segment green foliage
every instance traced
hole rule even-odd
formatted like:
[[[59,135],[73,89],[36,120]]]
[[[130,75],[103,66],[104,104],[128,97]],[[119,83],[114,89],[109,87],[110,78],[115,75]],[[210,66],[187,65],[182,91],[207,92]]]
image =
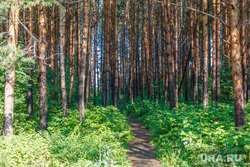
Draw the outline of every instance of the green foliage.
[[[92,107],[94,108],[85,110],[85,119],[83,123],[78,122],[79,117],[76,110],[68,110],[69,114],[67,118],[64,118],[61,111],[57,111],[49,114],[48,131],[46,132],[38,132],[38,115],[34,115],[34,119],[28,119],[28,114],[18,113],[15,114],[15,131],[16,135],[6,140],[0,139],[0,166],[100,166],[107,166],[108,164],[114,166],[131,166],[126,153],[127,142],[132,139],[132,137],[126,117],[119,112],[115,112],[117,109],[113,107],[109,107],[105,108],[101,107]]]
[[[168,110],[169,107],[147,101],[142,102],[144,103],[137,102],[132,105],[128,105],[125,109],[129,115],[138,119],[151,131],[153,138],[153,143],[157,151],[157,156],[161,161],[163,166],[211,166],[243,166],[243,163],[249,162],[250,142],[250,132],[237,132],[234,123],[234,109],[233,104],[217,104],[218,108],[203,109],[203,105],[195,106],[193,105],[179,104],[179,108],[172,111]],[[242,155],[242,160],[238,162],[234,161],[230,162],[221,162],[220,155],[221,155],[224,161],[227,156],[235,155],[236,153],[238,157]],[[249,119],[250,121],[250,105],[248,102],[246,105],[247,130],[250,128]],[[210,157],[215,156],[215,163],[212,159],[205,161],[205,156]]]
[[[234,95],[233,92],[233,82],[232,73],[232,69],[231,65],[225,65],[225,67],[221,69],[221,100],[224,102],[233,102]],[[225,60],[221,63],[226,63],[224,62],[228,60]]]

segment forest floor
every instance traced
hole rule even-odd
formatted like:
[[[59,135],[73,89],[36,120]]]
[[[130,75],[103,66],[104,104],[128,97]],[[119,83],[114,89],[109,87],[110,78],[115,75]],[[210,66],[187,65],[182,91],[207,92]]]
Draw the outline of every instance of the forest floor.
[[[150,132],[143,126],[143,124],[133,118],[129,118],[127,119],[130,123],[130,127],[135,137],[134,140],[130,141],[129,144],[129,150],[127,153],[127,154],[129,158],[132,162],[133,163],[133,167],[159,167],[161,166],[159,161],[156,159],[154,147],[150,144],[150,142],[152,139]]]

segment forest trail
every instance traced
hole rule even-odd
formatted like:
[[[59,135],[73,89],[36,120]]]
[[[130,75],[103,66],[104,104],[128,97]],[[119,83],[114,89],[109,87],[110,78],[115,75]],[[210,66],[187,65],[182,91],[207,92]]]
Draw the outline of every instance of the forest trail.
[[[130,126],[131,130],[135,136],[135,139],[129,142],[129,150],[127,153],[127,154],[129,158],[132,162],[133,163],[133,167],[159,167],[161,166],[159,161],[156,159],[154,147],[150,144],[151,139],[152,141],[151,135],[147,129],[138,121],[133,118],[130,118],[126,119],[130,122]]]

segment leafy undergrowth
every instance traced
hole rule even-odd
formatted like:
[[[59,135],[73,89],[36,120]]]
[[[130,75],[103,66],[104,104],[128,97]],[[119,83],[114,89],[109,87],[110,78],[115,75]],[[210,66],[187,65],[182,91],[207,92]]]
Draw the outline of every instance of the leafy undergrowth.
[[[169,106],[165,106],[147,101],[142,102],[137,102],[132,105],[128,105],[123,112],[127,112],[128,115],[138,119],[151,131],[153,139],[153,144],[155,145],[157,157],[159,158],[163,166],[169,167],[174,166],[243,166],[248,162],[249,164],[250,142],[250,132],[236,132],[234,125],[234,111],[233,104],[218,104],[218,107],[214,109],[213,108],[203,109],[202,105],[195,106],[193,105],[179,104],[179,108],[172,111],[168,110]],[[245,108],[247,121],[247,129],[250,130],[250,103],[248,103]]]
[[[126,117],[119,112],[112,112],[117,110],[113,107],[102,108],[104,107],[93,107],[90,109],[85,111],[85,121],[81,124],[78,120],[78,110],[68,110],[68,118],[63,118],[61,110],[54,113],[51,112],[49,116],[48,131],[46,132],[38,132],[38,116],[34,115],[34,119],[27,119],[27,115],[25,114],[16,113],[14,126],[16,135],[11,138],[4,140],[0,137],[0,166],[52,166],[50,167],[66,166],[131,166],[126,153],[127,142],[132,139],[132,137]]]

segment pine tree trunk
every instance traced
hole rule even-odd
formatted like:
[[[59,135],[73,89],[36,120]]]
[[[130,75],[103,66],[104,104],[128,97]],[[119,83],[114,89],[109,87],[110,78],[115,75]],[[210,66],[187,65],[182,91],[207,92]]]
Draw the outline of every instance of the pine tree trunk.
[[[78,24],[77,25],[77,32],[78,30],[77,34],[78,32],[77,38],[78,36],[78,45],[77,49],[78,47],[78,51],[77,58],[78,56],[77,60],[78,59],[77,63],[78,67],[77,72],[78,80],[80,77],[80,68],[81,64],[80,66],[81,62],[80,64],[81,58],[82,49],[81,40],[81,15],[82,7],[81,2],[78,2],[78,6],[77,17]]]
[[[198,96],[199,98],[198,85],[199,70],[198,66],[199,68],[199,62],[198,64],[200,55],[199,34],[199,16],[200,16],[198,12],[195,13],[196,25],[195,46],[195,51],[194,68],[194,103],[197,104],[198,104]],[[199,10],[200,10],[199,4],[196,5],[198,11]]]
[[[204,59],[203,70],[204,74],[203,75],[203,105],[206,109],[209,105],[208,88],[208,56],[208,17],[207,15],[203,15],[203,61]],[[208,8],[207,1],[208,0],[203,0],[203,11],[206,12],[207,12],[207,6]]]
[[[155,33],[155,78],[154,76],[155,84],[155,89],[154,91],[155,101],[157,104],[160,96],[159,95],[159,70],[160,66],[159,59],[159,28],[160,30],[159,25],[159,21],[160,17],[159,17],[160,15],[159,14],[160,12],[158,4],[157,3],[156,9],[157,11],[155,13],[156,18]]]
[[[124,88],[125,76],[124,78],[125,70],[124,72],[125,67],[123,66],[125,66],[124,62],[125,56],[125,20],[124,16],[122,16],[121,29],[121,34],[120,49],[121,47],[120,56],[120,68],[119,85],[119,97],[121,96],[122,92],[122,88]],[[123,101],[125,98],[125,91],[123,91]]]
[[[63,116],[66,117],[67,117],[67,105],[66,88],[65,70],[65,62],[64,49],[65,43],[64,36],[65,36],[64,32],[64,28],[65,24],[64,19],[63,9],[60,9],[59,17],[60,21],[59,31],[60,33],[60,40],[59,44],[60,48],[59,52],[60,64],[60,75],[61,93],[61,107],[63,111]],[[61,3],[63,3],[63,0],[61,0]]]
[[[110,1],[106,0],[102,3],[104,3],[104,51],[103,68],[103,84],[104,102],[104,106],[108,106],[109,104],[109,78],[110,80],[109,73],[109,63],[110,45],[110,40],[109,36],[110,28],[109,26],[110,22]]]
[[[242,74],[242,68],[241,61],[242,57],[240,51],[240,41],[239,26],[238,21],[239,23],[238,12],[239,12],[238,5],[238,1],[236,0],[230,0],[230,3],[232,6],[230,10],[230,27],[231,43],[232,63],[233,78],[234,94],[234,101],[235,121],[235,126],[238,127],[238,130],[242,129],[242,126],[246,125],[246,121],[244,107],[243,87]]]
[[[179,50],[179,45],[178,47],[179,41],[179,13],[180,11],[178,6],[176,6],[175,9],[175,27],[174,34],[175,38],[174,36],[175,42],[175,104],[176,106],[174,107],[178,108],[178,72],[179,74],[178,70],[179,68],[178,66]],[[176,4],[179,5],[179,0],[176,0]]]
[[[241,28],[241,40],[240,38],[241,44],[241,52],[242,56],[243,74],[243,91],[244,101],[248,100],[247,99],[248,86],[249,78],[248,80],[249,70],[249,55],[247,53],[247,39],[250,39],[248,38],[247,37],[247,29],[246,25],[247,17],[247,0],[241,0],[241,12],[240,10],[241,16],[240,14],[241,18],[240,17],[242,25]]]
[[[93,3],[93,10],[95,11],[93,11],[95,15],[94,18],[94,24],[95,22],[94,29],[94,64],[93,62],[94,70],[94,103],[96,106],[96,97],[97,89],[96,91],[97,83],[97,73],[98,69],[96,68],[98,68],[97,61],[97,35],[98,27],[98,23],[95,23],[99,20],[97,20],[99,15],[98,16],[99,8],[99,0],[98,3],[96,1],[97,0],[94,0]],[[96,3],[98,4],[97,6]]]
[[[169,87],[170,105],[170,110],[173,110],[176,105],[175,104],[175,91],[174,86],[175,88],[174,71],[174,67],[173,60],[171,54],[171,44],[170,27],[170,7],[167,3],[167,5],[165,9],[166,30],[166,50],[167,54],[168,68],[168,75]]]
[[[130,75],[129,80],[129,95],[132,105],[134,101],[133,97],[134,99],[133,88],[133,77],[134,79],[133,71],[134,73],[133,68],[133,62],[134,64],[133,57],[134,55],[133,50],[134,52],[133,47],[133,35],[132,20],[130,15],[128,11],[128,17],[127,15],[128,21],[129,37],[129,71]],[[130,11],[129,9],[131,8],[132,0],[130,0],[130,5],[129,3],[128,10]]]
[[[15,67],[14,62],[10,62],[8,66],[6,68],[5,80],[4,99],[4,107],[3,120],[3,124],[2,128],[3,136],[6,137],[13,135],[13,128],[14,108],[14,95],[15,75]],[[11,5],[9,10],[8,31],[9,36],[8,39],[8,46],[14,49],[18,48],[17,47],[18,32],[18,28],[19,10],[15,8],[18,4],[18,0],[16,3]],[[10,59],[15,56],[15,52],[11,52],[8,56],[10,57]]]
[[[164,102],[165,100],[165,90],[164,90],[165,86],[166,69],[165,60],[165,55],[166,57],[165,50],[165,32],[164,28],[165,24],[164,19],[164,4],[162,4],[161,7],[161,21],[162,19],[161,24],[161,66],[162,70],[161,74],[162,73],[161,77],[162,81],[162,87],[164,91],[163,91],[162,90],[162,94],[164,97]]]
[[[68,108],[72,107],[71,106],[71,102],[72,92],[74,81],[74,68],[75,68],[74,66],[75,62],[74,57],[75,59],[74,54],[74,48],[73,44],[74,40],[73,37],[74,39],[73,24],[74,24],[73,21],[72,17],[75,17],[72,14],[73,10],[72,12],[72,6],[70,6],[69,9],[70,24],[69,33],[70,33],[69,38],[70,44],[69,44],[70,46],[69,51],[71,64],[70,71],[70,84],[68,98]]]
[[[114,106],[117,107],[118,107],[119,97],[119,77],[118,60],[118,0],[114,0],[114,10],[115,18],[114,22],[115,20],[114,33],[115,34],[114,41],[114,45],[115,49],[114,53],[115,73],[115,83],[114,100]]]
[[[51,45],[51,67],[54,72],[54,81],[55,91],[54,96],[56,101],[58,101],[58,63],[57,46],[57,36],[56,29],[58,28],[56,23],[55,22],[57,8],[54,5],[52,8],[51,24],[51,29],[50,27],[51,33],[50,31],[51,37],[50,35]]]
[[[213,63],[212,68],[212,101],[215,102],[216,100],[216,70],[217,72],[216,67],[217,69],[216,63],[216,59],[217,61],[216,56],[217,55],[216,48],[217,50],[216,44],[217,46],[216,39],[216,19],[213,19],[212,24],[212,49],[213,47],[212,55],[212,59]],[[216,0],[213,0],[213,12],[215,16],[216,14]]]
[[[89,15],[88,6],[88,2],[89,1],[85,0],[83,2],[83,16],[84,22],[83,20],[82,37],[82,54],[80,54],[80,65],[79,82],[79,86],[78,97],[79,95],[78,101],[79,99],[78,108],[79,119],[82,123],[83,120],[84,114],[84,93],[85,87],[86,69],[86,61],[88,45],[88,40],[89,20],[88,13]]]
[[[144,18],[144,25],[143,27],[144,37],[145,53],[145,67],[144,67],[145,69],[144,76],[147,76],[148,79],[147,70],[149,66],[149,63],[147,66],[147,60],[149,60],[149,53],[150,55],[149,50],[149,46],[148,37],[147,24],[147,20],[148,19]],[[148,95],[149,93],[149,82],[147,79]],[[143,1],[145,5],[145,0],[143,0]]]
[[[140,93],[141,101],[143,101],[144,94],[144,90],[145,76],[144,78],[145,72],[145,32],[146,27],[145,22],[146,24],[145,19],[145,0],[143,0],[142,3],[142,20],[141,37],[141,65],[140,82]]]
[[[220,47],[221,49],[220,37],[221,33],[220,26],[220,22],[218,19],[216,22],[217,31],[216,29],[216,39],[217,37],[216,42],[217,42],[216,47],[217,47],[216,50],[216,89],[217,87],[216,92],[216,98],[218,103],[222,102],[221,101],[221,97],[220,99],[221,94],[220,77],[220,66],[221,54]],[[217,7],[216,9],[217,17],[220,18],[220,11],[221,13],[220,7],[221,3],[220,5],[220,0],[217,0]]]
[[[90,91],[89,93],[90,85],[90,72],[91,74],[90,66],[90,62],[92,55],[92,30],[91,23],[92,25],[92,20],[93,19],[89,18],[89,24],[88,37],[87,48],[88,46],[87,50],[86,65],[86,79],[85,84],[86,82],[85,89],[85,96],[86,108],[88,107],[89,99]],[[90,13],[89,14],[90,16]]]
[[[40,37],[38,50],[39,54],[39,72],[38,70],[39,76],[39,99],[40,117],[40,130],[43,131],[47,130],[48,113],[47,104],[47,77],[46,58],[46,27],[45,12],[45,8],[42,3],[41,1],[39,5],[38,4],[38,8],[39,32],[39,39]]]
[[[194,41],[195,43],[194,38],[194,12],[192,11],[190,11],[190,41],[191,57],[192,62],[191,71],[191,78],[192,84],[190,85],[194,86],[195,85],[194,80],[194,68],[195,62],[194,64],[195,60],[195,50]],[[193,0],[191,0],[190,3],[190,7],[193,8]],[[196,91],[195,93],[193,88],[193,94],[196,94]],[[194,103],[195,101],[193,97]]]
[[[148,65],[148,99],[151,100],[152,100],[152,44],[153,43],[149,44]],[[151,4],[152,5],[151,1],[149,0],[148,1],[148,31],[149,41],[152,42],[152,35],[151,30],[152,32],[151,21],[151,16],[152,8]]]
[[[185,101],[188,101],[189,99],[189,65],[190,59],[189,61],[190,57],[189,59],[191,53],[191,49],[189,49],[189,45],[191,45],[191,42],[189,38],[190,38],[190,26],[189,21],[190,23],[190,16],[189,18],[190,12],[191,11],[186,10],[185,21],[186,19],[186,33],[187,41],[185,45],[185,61],[184,66],[185,88]]]
[[[167,59],[168,61],[167,56],[167,48],[165,48],[169,45],[166,42],[167,37],[168,33],[167,35],[165,28],[166,30],[167,25],[166,14],[167,16],[166,10],[166,6],[164,5],[162,5],[162,19],[163,17],[162,25],[163,23],[162,28],[163,31],[162,38],[164,42],[162,46],[163,48],[163,60],[162,60],[164,64],[163,66],[164,74],[165,74],[163,78],[163,84],[164,82],[163,88],[164,86],[164,104],[167,105],[168,97],[167,99],[168,87],[168,64]],[[164,2],[166,2],[165,0]]]

